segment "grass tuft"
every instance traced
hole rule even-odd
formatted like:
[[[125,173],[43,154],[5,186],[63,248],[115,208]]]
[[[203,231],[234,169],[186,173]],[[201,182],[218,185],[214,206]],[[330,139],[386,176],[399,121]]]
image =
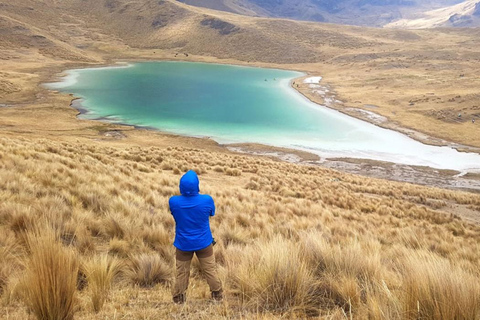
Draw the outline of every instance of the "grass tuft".
[[[404,292],[405,319],[425,319],[429,320],[452,319],[478,319],[480,312],[480,282],[477,277],[457,267],[453,266],[451,262],[427,252],[419,252],[406,258],[403,272],[405,276],[403,288]]]
[[[315,290],[313,276],[306,263],[302,260],[296,247],[290,242],[288,242],[281,238],[277,237],[268,242],[263,244],[257,244],[256,249],[244,251],[240,265],[232,271],[231,276],[244,302],[261,310],[265,310],[285,312],[291,309],[308,309],[312,307],[314,302],[311,295]]]
[[[21,287],[22,295],[26,304],[38,320],[69,320],[73,319],[76,305],[75,295],[76,289],[76,284],[79,265],[76,255],[71,249],[66,248],[59,243],[52,232],[47,232],[43,234],[31,235],[28,238],[28,243],[31,254],[28,260],[24,278]]]
[[[103,255],[99,256],[94,256],[83,264],[82,268],[87,280],[91,298],[92,305],[95,312],[99,312],[102,308],[108,296],[113,283],[121,274],[123,266],[122,261],[114,257],[111,257],[107,255]]]
[[[152,287],[159,283],[168,284],[171,282],[172,272],[172,268],[167,263],[163,261],[159,255],[145,254],[142,254],[131,257],[130,262],[130,269],[126,272],[133,283],[142,287]]]

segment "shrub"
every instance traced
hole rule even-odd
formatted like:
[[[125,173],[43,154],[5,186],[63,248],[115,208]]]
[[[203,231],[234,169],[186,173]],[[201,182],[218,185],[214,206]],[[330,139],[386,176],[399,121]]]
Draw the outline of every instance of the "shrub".
[[[223,167],[219,166],[216,166],[212,169],[216,172],[223,173],[225,170]]]
[[[403,269],[404,277],[404,297],[405,319],[429,319],[433,320],[448,319],[478,319],[480,312],[480,284],[478,278],[473,275],[454,266],[448,260],[439,257],[431,253],[423,252],[419,252],[405,258]]]
[[[68,320],[73,319],[75,308],[75,295],[78,270],[78,261],[74,252],[62,246],[55,238],[52,232],[47,232],[44,236],[28,236],[28,244],[31,254],[28,260],[27,267],[21,288],[23,297],[26,304],[37,319],[46,320]]]
[[[307,310],[313,307],[314,300],[312,295],[315,290],[315,282],[311,273],[308,269],[306,264],[300,257],[298,250],[294,244],[279,237],[277,237],[267,243],[260,244],[245,251],[241,261],[236,270],[233,270],[232,275],[234,285],[237,289],[244,302],[259,309],[275,311],[285,311],[299,309]]]
[[[99,312],[101,309],[105,301],[108,297],[112,283],[121,274],[122,266],[122,262],[117,258],[106,255],[96,256],[85,262],[82,267],[84,274],[85,274],[91,296],[92,305],[95,312]]]
[[[126,228],[120,219],[121,218],[114,216],[116,215],[111,214],[104,222],[105,230],[107,234],[110,238],[114,238],[123,239],[125,235],[126,231]]]
[[[231,168],[227,168],[225,172],[226,175],[233,176],[240,176],[242,173],[242,171],[238,169],[234,168],[233,169]]]
[[[141,254],[131,258],[131,264],[128,273],[129,277],[133,283],[142,287],[151,287],[159,283],[170,283],[172,274],[172,268],[168,265],[161,259],[159,255]]]
[[[11,269],[10,268],[7,264],[2,261],[4,261],[2,257],[1,256],[2,260],[0,262],[0,295],[2,294],[8,283],[8,280],[11,273]]]

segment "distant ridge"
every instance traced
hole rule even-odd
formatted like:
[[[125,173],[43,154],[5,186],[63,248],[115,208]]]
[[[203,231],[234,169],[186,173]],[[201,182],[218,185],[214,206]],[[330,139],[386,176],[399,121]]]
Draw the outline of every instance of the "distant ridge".
[[[476,27],[480,26],[480,0],[467,0],[467,1],[445,8],[425,12],[421,18],[413,19],[403,19],[386,25],[387,28],[404,28],[417,29],[443,27]]]
[[[476,4],[474,11],[472,15],[476,17],[480,17],[480,2]]]
[[[176,0],[189,5],[251,16],[269,17],[321,22],[361,26],[407,28],[453,27],[478,26],[477,18],[480,14],[480,8],[471,8],[479,1],[468,0],[365,0],[264,0]]]

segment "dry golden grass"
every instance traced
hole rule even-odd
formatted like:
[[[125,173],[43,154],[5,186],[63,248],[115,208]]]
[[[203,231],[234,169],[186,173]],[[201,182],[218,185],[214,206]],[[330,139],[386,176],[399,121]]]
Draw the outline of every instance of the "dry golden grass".
[[[105,255],[97,255],[92,257],[83,263],[82,270],[88,284],[88,288],[90,292],[93,310],[96,312],[100,311],[109,295],[110,290],[116,278],[118,278],[121,273],[123,264],[121,260],[104,254]]]
[[[77,257],[72,249],[62,246],[55,238],[54,232],[45,227],[34,231],[27,235],[28,249],[31,253],[28,259],[24,277],[22,281],[20,291],[25,303],[37,319],[46,320],[58,320],[62,319],[69,320],[74,318],[75,306],[76,302],[75,299],[78,270],[78,262]]]
[[[256,310],[268,310],[280,312],[285,312],[302,309],[309,310],[315,307],[315,301],[313,296],[315,292],[315,281],[311,271],[301,257],[299,252],[296,248],[295,244],[281,237],[277,237],[269,241],[257,244],[240,251],[237,263],[232,266],[232,271],[227,278],[231,279],[234,294],[236,289],[242,300]]]
[[[162,260],[159,254],[143,254],[132,257],[130,263],[131,265],[128,271],[128,275],[133,283],[142,287],[152,287],[159,283],[169,284],[172,276],[172,268]]]
[[[403,290],[405,295],[404,304],[405,318],[410,319],[475,319],[479,317],[480,313],[480,285],[477,278],[470,273],[452,265],[450,261],[434,255],[428,252],[418,252],[413,255],[406,257],[404,261],[405,265],[402,271],[405,277]]]
[[[357,319],[479,319],[478,298],[480,294],[479,242],[480,227],[463,221],[452,208],[479,208],[480,196],[472,193],[439,189],[361,177],[312,166],[290,164],[263,158],[182,147],[138,147],[132,143],[114,146],[107,142],[64,142],[45,139],[0,138],[0,286],[2,294],[0,316],[12,319],[26,319],[29,310],[39,309],[38,314],[57,311],[83,319],[101,319],[114,316],[153,319],[169,317],[187,317],[195,319],[227,318],[268,319],[282,316],[290,318],[318,317],[328,319],[352,318]],[[179,175],[191,167],[200,168],[201,191],[213,195],[218,212],[211,222],[214,235],[218,242],[215,253],[227,297],[225,303],[212,305],[198,263],[194,261],[187,305],[181,308],[171,303],[170,287],[174,268],[174,222],[168,210],[168,197],[178,193]],[[61,288],[44,286],[39,275],[52,273],[70,280],[62,282],[71,290],[75,280],[78,286],[68,303],[55,300],[47,290],[59,295]],[[45,235],[38,231],[44,224],[48,221]],[[82,261],[79,276],[76,270],[76,261]],[[240,174],[230,175],[227,170],[235,170]],[[52,298],[38,301],[39,296]]]

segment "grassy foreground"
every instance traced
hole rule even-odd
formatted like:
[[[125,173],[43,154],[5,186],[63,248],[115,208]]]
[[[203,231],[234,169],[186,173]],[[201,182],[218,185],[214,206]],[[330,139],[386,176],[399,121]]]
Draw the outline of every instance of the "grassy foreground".
[[[296,318],[350,319],[480,319],[480,227],[463,221],[454,212],[461,211],[480,212],[480,195],[437,189],[361,177],[315,167],[285,163],[264,158],[180,147],[142,147],[101,142],[65,142],[38,138],[2,137],[0,144],[0,319],[153,319],[176,318],[200,319],[225,318],[253,319]],[[217,214],[212,220],[212,228],[218,244],[215,248],[219,271],[226,290],[226,300],[219,304],[210,303],[208,288],[202,278],[198,263],[194,263],[187,304],[180,307],[171,303],[170,287],[173,279],[174,253],[173,246],[174,222],[168,211],[167,198],[178,192],[178,179],[189,168],[200,174],[201,192],[211,194],[216,201]]]

